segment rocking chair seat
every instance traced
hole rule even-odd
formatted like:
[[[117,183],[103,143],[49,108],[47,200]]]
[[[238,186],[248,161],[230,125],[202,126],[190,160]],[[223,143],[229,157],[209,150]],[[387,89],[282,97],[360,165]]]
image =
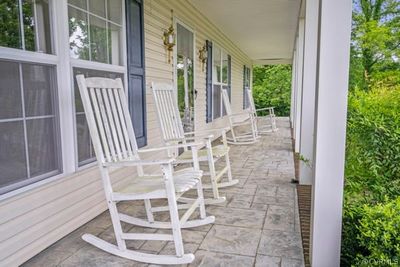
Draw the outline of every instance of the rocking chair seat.
[[[160,176],[143,176],[135,178],[132,182],[120,190],[115,191],[116,194],[125,194],[129,195],[134,194],[134,195],[141,194],[148,194],[164,196],[166,193],[164,182],[164,178],[161,174]],[[191,168],[185,168],[174,173],[174,178],[175,189],[176,193],[183,193],[195,187],[202,176],[204,172],[200,171],[196,171]]]
[[[218,146],[213,146],[212,149],[213,157],[215,158],[219,158],[225,156],[229,151],[229,147],[222,145],[216,145]],[[177,162],[187,160],[192,160],[192,153],[190,150],[186,150],[188,151],[185,151],[177,157]],[[199,160],[202,161],[206,161],[208,160],[207,155],[207,149],[205,148],[202,149],[198,151]]]

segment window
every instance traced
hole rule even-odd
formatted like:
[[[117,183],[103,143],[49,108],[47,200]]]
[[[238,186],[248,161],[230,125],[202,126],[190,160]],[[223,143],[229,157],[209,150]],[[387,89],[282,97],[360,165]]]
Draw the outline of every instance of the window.
[[[179,109],[182,120],[184,131],[189,132],[193,132],[195,127],[194,122],[194,103],[195,99],[194,78],[194,35],[192,31],[181,24],[177,23],[177,36],[176,59],[175,69],[176,77],[176,83]]]
[[[44,53],[53,53],[50,23],[49,0],[26,0],[22,1],[14,0],[9,0],[7,1],[1,1],[0,6],[0,46]]]
[[[250,104],[249,101],[248,96],[246,90],[250,89],[250,74],[251,72],[249,67],[245,66],[244,65],[243,78],[243,109],[244,109],[248,108]]]
[[[76,165],[79,167],[95,161],[95,156],[79,91],[76,81],[76,75],[82,74],[86,77],[93,77],[120,78],[123,80],[125,70],[122,59],[123,54],[122,47],[122,0],[68,0],[69,38],[70,53],[74,85],[75,109],[76,145]]]
[[[59,117],[57,113],[57,97],[55,67],[42,64],[0,60],[0,176],[0,192],[8,191],[12,188],[17,188],[62,172],[59,126]]]
[[[69,0],[68,3],[70,56],[74,58],[116,65],[122,65],[122,5],[122,0]]]
[[[77,147],[78,167],[95,161],[95,156],[86,119],[80,95],[78,86],[75,78],[74,79],[75,103],[76,134],[77,143]],[[82,74],[86,77],[102,77],[114,79],[119,78],[123,79],[123,74],[119,73],[113,73],[102,71],[86,69],[78,68],[73,68],[73,78],[77,75]]]
[[[230,71],[231,73],[230,66],[230,56],[224,51],[217,46],[214,45],[212,55],[213,53],[212,80],[212,109],[213,119],[219,118],[225,114],[221,93],[221,88],[227,89],[230,95]]]

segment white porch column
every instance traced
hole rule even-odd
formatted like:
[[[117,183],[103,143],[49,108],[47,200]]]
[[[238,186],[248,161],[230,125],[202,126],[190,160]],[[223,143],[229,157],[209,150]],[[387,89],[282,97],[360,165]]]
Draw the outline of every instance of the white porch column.
[[[310,163],[300,162],[299,184],[312,184],[312,166],[313,162],[314,136],[314,111],[315,101],[316,79],[318,31],[318,16],[319,0],[306,0],[305,31],[304,53],[303,84],[303,88],[301,100],[302,104],[300,137],[300,154]]]
[[[297,86],[296,95],[295,122],[294,134],[295,140],[295,152],[299,153],[300,149],[300,140],[301,136],[300,134],[301,122],[302,102],[301,100],[303,88],[303,79],[304,45],[304,18],[300,18],[299,23],[298,35],[297,54],[297,80],[296,82]]]
[[[294,127],[294,123],[295,105],[295,99],[296,81],[296,63],[296,46],[293,52],[292,69],[291,89],[291,97],[290,116],[290,123],[292,128]]]
[[[340,253],[344,172],[346,125],[347,99],[349,63],[352,0],[337,0],[333,1],[323,0],[320,2],[317,77],[316,105],[314,153],[314,181],[312,201],[311,258],[311,266],[320,267],[340,266]]]

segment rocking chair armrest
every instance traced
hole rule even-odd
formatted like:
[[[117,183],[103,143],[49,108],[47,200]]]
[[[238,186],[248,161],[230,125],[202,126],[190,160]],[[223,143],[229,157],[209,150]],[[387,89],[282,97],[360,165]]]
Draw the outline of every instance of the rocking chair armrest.
[[[194,135],[204,133],[215,132],[222,131],[220,132],[226,131],[224,132],[229,131],[230,128],[229,127],[226,127],[222,128],[217,128],[201,130],[189,132],[184,133],[185,137],[187,135]]]
[[[211,140],[215,137],[214,136],[213,134],[208,134],[210,135],[205,135],[191,136],[185,137],[185,140],[191,140],[193,141],[201,139]]]
[[[120,167],[135,166],[139,166],[158,165],[166,165],[171,164],[175,162],[175,159],[173,158],[166,158],[168,159],[164,159],[144,160],[129,160],[114,162],[107,162],[103,164],[103,166],[108,167]]]
[[[256,109],[256,111],[261,111],[268,110],[272,110],[275,108],[273,107],[266,107],[264,108]]]
[[[178,144],[168,145],[161,147],[148,148],[144,149],[139,149],[138,152],[141,153],[157,152],[158,151],[166,150],[178,148],[191,147],[201,147],[205,145],[204,142],[189,142],[191,143]]]
[[[234,113],[227,115],[230,117],[234,117],[246,115],[250,115],[253,113],[250,111],[245,111],[238,113]]]

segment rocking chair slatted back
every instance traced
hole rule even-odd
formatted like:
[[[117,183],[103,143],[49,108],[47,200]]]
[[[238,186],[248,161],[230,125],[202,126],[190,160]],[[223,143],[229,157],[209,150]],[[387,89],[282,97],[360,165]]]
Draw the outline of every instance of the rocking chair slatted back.
[[[135,159],[139,159],[137,151],[138,149],[132,124],[130,117],[126,98],[121,79],[114,80],[105,78],[89,78],[85,79],[83,75],[77,75],[77,80],[85,111],[86,112],[90,131],[97,158],[102,163],[108,163]]]
[[[167,142],[184,141],[184,131],[177,102],[177,98],[172,86],[168,84],[160,83],[152,83],[152,88],[160,125],[161,127],[164,140]]]
[[[256,116],[256,113],[257,115],[256,110],[254,99],[252,94],[252,90],[250,89],[246,89],[246,91],[249,103],[249,107],[251,112],[255,113]]]
[[[221,89],[223,101],[226,113],[228,116],[232,114],[231,104],[230,101],[228,93],[226,89],[223,88]]]

